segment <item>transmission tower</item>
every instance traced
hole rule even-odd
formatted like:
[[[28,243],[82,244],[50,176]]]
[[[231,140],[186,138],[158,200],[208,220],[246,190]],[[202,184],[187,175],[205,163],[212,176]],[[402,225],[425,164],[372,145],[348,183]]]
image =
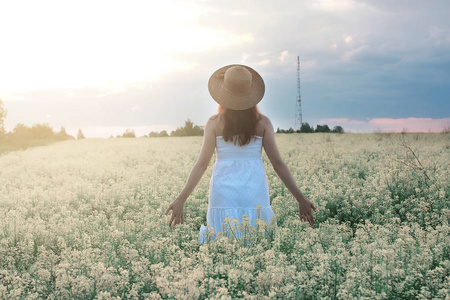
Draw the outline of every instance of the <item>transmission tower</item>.
[[[302,124],[302,118],[301,99],[301,93],[300,74],[300,63],[299,56],[297,56],[297,94],[296,107],[295,124],[295,128],[299,130],[301,128]]]

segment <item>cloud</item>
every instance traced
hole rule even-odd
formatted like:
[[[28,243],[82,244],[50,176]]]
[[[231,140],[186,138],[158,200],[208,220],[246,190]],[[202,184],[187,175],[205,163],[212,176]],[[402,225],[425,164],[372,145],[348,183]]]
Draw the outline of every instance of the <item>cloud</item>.
[[[363,45],[356,48],[352,49],[341,56],[341,61],[348,62],[359,63],[361,67],[365,65],[370,64],[379,66],[385,64],[395,64],[400,62],[401,58],[395,55],[384,53],[384,51],[376,50],[371,49],[368,45]]]
[[[407,118],[373,118],[365,121],[359,120],[355,120],[344,118],[335,118],[323,119],[319,121],[319,124],[327,124],[332,128],[338,125],[342,126],[346,131],[357,132],[400,132],[404,131],[409,132],[441,132],[450,125],[450,118],[432,119],[434,118],[421,118],[409,117]]]
[[[309,1],[309,4],[311,8],[325,11],[330,12],[343,11],[347,11],[354,8],[358,5],[358,2],[357,2],[353,0],[316,0],[314,1]]]
[[[267,59],[254,63],[258,66],[262,66],[269,65],[271,61],[268,59]]]
[[[287,59],[289,55],[289,51],[287,50],[283,51],[282,51],[279,57],[279,60],[283,65],[287,63]]]
[[[259,1],[257,6],[252,0],[232,1],[173,1],[159,5],[144,1],[125,5],[114,3],[95,4],[91,11],[84,2],[68,5],[56,2],[49,18],[43,23],[37,22],[49,2],[35,4],[36,12],[22,12],[20,5],[5,9],[7,18],[0,20],[0,27],[17,28],[0,34],[7,47],[3,47],[0,62],[2,69],[0,95],[9,114],[5,124],[10,128],[19,122],[30,124],[47,121],[46,114],[52,115],[51,125],[77,128],[89,126],[99,128],[142,126],[161,124],[177,128],[188,118],[201,125],[217,108],[207,92],[207,81],[211,73],[224,65],[240,63],[252,66],[262,75],[266,84],[266,94],[260,107],[273,121],[274,126],[293,122],[297,89],[297,54],[301,61],[301,87],[304,121],[332,120],[337,125],[360,130],[374,130],[374,125],[386,128],[410,127],[413,131],[415,122],[436,128],[432,121],[406,121],[412,116],[438,120],[448,118],[450,109],[450,33],[448,0],[425,1],[353,0]],[[403,120],[401,124],[371,123],[365,119]],[[116,16],[123,16],[131,22],[117,22]],[[79,24],[79,16],[86,17],[86,23]],[[109,9],[103,14],[95,14],[105,8]],[[53,41],[59,41],[55,47],[49,47]],[[26,90],[24,82],[33,82]],[[17,53],[20,59],[10,60]],[[42,83],[46,88],[35,88]]]
[[[372,125],[379,127],[383,130],[389,131],[393,131],[397,132],[405,129],[411,132],[439,132],[443,130],[450,122],[450,118],[435,119],[429,118],[418,118],[410,117],[408,118],[397,119],[381,118],[375,118],[370,120],[369,123]]]
[[[319,123],[331,123],[352,124],[366,124],[366,122],[365,121],[357,120],[353,120],[346,118],[331,118],[327,119],[324,119],[319,121]]]

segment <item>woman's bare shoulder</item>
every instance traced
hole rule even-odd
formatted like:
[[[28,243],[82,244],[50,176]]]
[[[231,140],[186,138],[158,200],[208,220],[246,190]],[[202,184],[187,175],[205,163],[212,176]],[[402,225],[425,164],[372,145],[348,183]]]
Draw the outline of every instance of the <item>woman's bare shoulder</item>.
[[[208,118],[206,125],[208,127],[214,131],[215,135],[217,135],[218,130],[220,126],[219,127],[220,119],[220,113],[213,115]]]
[[[216,124],[220,121],[220,117],[219,115],[221,114],[215,114],[211,116],[210,116],[207,121],[210,125],[218,125]]]
[[[265,115],[261,114],[260,116],[261,116],[259,123],[259,126],[261,130],[265,133],[266,130],[272,130],[272,125],[270,119]]]
[[[210,116],[208,120],[214,120],[218,119],[219,113],[215,114],[211,116]]]
[[[270,124],[270,121],[268,117],[262,114],[261,113],[259,119],[258,124],[256,127],[256,135],[264,137],[264,133],[265,133],[267,128],[267,124]]]
[[[261,118],[260,119],[261,124],[265,124],[270,123],[270,120],[266,115],[260,114]]]

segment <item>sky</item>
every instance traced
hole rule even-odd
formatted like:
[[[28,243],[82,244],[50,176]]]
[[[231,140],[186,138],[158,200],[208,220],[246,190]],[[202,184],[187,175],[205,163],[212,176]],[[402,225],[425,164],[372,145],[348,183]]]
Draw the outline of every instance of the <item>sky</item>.
[[[347,132],[439,132],[450,125],[450,0],[420,0],[261,0],[193,1],[189,0],[141,1],[46,1],[18,1],[0,1],[0,97],[7,112],[5,127],[10,132],[19,122],[28,126],[38,123],[47,123],[57,132],[62,126],[74,137],[80,128],[86,137],[107,137],[121,135],[128,128],[134,130],[137,136],[147,135],[150,131],[171,130],[181,127],[188,118],[198,125],[203,125],[218,109],[207,91],[208,77],[217,69],[228,64],[245,64],[259,72],[265,81],[266,93],[259,105],[260,110],[271,119],[274,128],[294,128],[297,94],[297,55],[300,59],[302,113],[303,121],[313,126],[326,124],[331,128],[339,124]]]

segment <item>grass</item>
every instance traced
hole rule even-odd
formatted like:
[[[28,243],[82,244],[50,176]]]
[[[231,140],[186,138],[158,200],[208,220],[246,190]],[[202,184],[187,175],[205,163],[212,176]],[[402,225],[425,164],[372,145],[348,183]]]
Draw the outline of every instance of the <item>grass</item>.
[[[61,141],[57,139],[27,139],[25,140],[4,141],[0,141],[0,155],[13,151],[22,150],[33,147],[42,146],[48,145],[57,142]]]

